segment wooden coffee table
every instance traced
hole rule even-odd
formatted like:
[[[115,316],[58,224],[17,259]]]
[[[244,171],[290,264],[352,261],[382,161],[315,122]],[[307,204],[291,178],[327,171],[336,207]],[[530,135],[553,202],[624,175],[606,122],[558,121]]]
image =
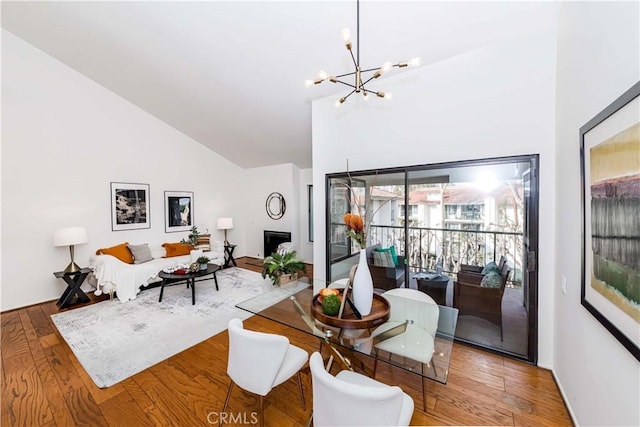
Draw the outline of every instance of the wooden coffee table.
[[[162,302],[163,292],[166,284],[182,281],[186,281],[187,287],[191,286],[192,294],[192,305],[195,305],[195,288],[196,278],[203,277],[212,274],[214,279],[217,292],[219,290],[216,273],[220,268],[218,265],[208,264],[207,269],[205,270],[200,270],[196,272],[191,272],[184,274],[169,273],[162,271],[158,275],[162,280],[159,302]]]

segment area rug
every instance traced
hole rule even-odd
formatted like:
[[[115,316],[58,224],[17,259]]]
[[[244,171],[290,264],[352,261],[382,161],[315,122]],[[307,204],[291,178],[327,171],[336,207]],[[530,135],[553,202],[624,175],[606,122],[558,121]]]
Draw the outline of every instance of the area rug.
[[[165,287],[162,302],[158,302],[160,287],[142,291],[134,300],[123,303],[116,300],[103,302],[52,315],[53,322],[84,368],[99,388],[108,387],[211,337],[225,330],[230,319],[237,318],[245,319],[251,316],[249,312],[236,308],[236,304],[263,293],[273,291],[273,303],[285,298],[310,285],[304,282],[288,289],[274,289],[269,279],[263,279],[259,273],[239,268],[230,268],[217,273],[220,291],[216,291],[213,279],[196,282],[196,304],[192,306],[191,291],[182,283]]]

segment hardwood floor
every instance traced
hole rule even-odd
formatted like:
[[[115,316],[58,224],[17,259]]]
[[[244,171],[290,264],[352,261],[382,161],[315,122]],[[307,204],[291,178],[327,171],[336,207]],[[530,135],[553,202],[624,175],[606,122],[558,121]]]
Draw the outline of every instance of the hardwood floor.
[[[171,425],[185,426],[217,424],[229,382],[226,374],[228,335],[223,332],[120,383],[102,390],[95,386],[55,328],[49,316],[57,311],[56,303],[50,302],[5,313],[1,317],[1,362],[2,392],[0,425],[5,426],[46,426],[81,425],[104,426]],[[379,365],[377,380],[399,385],[417,402],[411,425],[503,425],[546,426],[573,425],[550,372],[522,363],[460,345],[455,343],[447,385],[429,382],[427,393],[428,413],[422,412],[420,379],[413,374]],[[310,375],[307,369],[303,374],[307,412],[303,411],[300,405],[295,377],[274,389],[265,399],[265,426],[301,426],[305,424],[312,404]],[[245,321],[246,328],[287,335],[294,344],[311,352],[318,349],[318,341],[306,334],[255,316]],[[258,409],[258,398],[235,387],[227,411],[232,419],[228,425],[252,424],[251,414]]]

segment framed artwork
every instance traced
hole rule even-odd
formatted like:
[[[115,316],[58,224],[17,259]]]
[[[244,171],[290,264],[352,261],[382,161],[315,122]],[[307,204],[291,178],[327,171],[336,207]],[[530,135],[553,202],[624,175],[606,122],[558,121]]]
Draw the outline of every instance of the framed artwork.
[[[636,359],[640,360],[640,108],[640,81],[580,129],[581,146],[582,242],[582,269],[581,304],[620,341],[623,345]]]
[[[164,194],[165,228],[165,232],[177,232],[188,231],[192,228],[194,223],[193,218],[193,192],[165,191]]]
[[[150,228],[150,184],[145,184],[111,182],[111,209],[112,231],[116,231],[142,229],[146,229]]]

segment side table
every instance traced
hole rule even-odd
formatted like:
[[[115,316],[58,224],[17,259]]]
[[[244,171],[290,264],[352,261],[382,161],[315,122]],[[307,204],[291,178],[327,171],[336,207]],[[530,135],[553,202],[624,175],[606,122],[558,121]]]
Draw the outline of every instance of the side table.
[[[421,273],[415,275],[418,290],[432,297],[436,304],[446,306],[446,294],[447,288],[450,278],[444,274],[434,276]]]
[[[236,261],[233,256],[233,253],[237,245],[231,244],[224,246],[225,259],[224,268],[227,268],[233,264],[233,266],[237,267],[237,265]]]
[[[73,304],[90,302],[90,298],[81,290],[81,286],[88,275],[93,270],[89,268],[82,268],[78,272],[66,273],[62,271],[53,273],[56,278],[63,279],[67,284],[67,288],[56,303],[60,309],[65,308]]]

